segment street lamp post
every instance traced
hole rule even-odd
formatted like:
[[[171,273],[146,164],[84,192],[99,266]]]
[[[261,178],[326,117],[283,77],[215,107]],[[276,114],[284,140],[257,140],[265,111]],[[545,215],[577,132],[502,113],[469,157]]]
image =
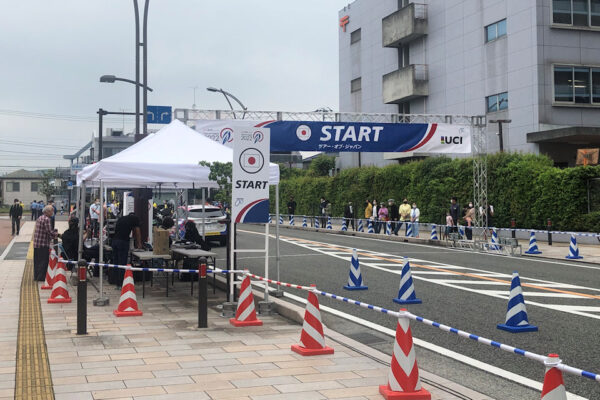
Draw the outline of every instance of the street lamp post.
[[[493,123],[498,123],[498,131],[497,135],[499,136],[499,144],[500,152],[504,152],[503,133],[503,129],[502,124],[505,123],[507,124],[512,122],[512,120],[508,119],[499,119],[497,120],[491,120],[488,122]]]
[[[242,108],[244,112],[242,118],[243,119],[244,119],[247,109],[241,101],[236,97],[232,94],[222,89],[218,89],[214,87],[207,87],[206,90],[212,92],[220,92],[224,96],[233,112],[234,119],[236,119],[236,115],[234,111],[234,109],[229,98],[230,97],[236,101]]]

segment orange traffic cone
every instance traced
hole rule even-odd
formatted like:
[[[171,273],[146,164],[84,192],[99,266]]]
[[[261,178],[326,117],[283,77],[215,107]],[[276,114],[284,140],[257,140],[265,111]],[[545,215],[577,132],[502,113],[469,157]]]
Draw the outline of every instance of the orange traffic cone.
[[[68,292],[67,287],[65,262],[58,262],[53,280],[53,285],[51,295],[47,302],[50,303],[71,303],[71,299]]]
[[[388,385],[379,385],[379,392],[383,395],[386,400],[399,400],[403,399],[418,400],[431,400],[431,394],[426,390],[421,387],[417,362],[413,342],[409,319],[401,316],[398,320],[390,372],[388,378]],[[407,311],[403,309],[400,311]]]
[[[335,349],[325,346],[325,342],[321,318],[319,304],[316,294],[313,291],[309,291],[308,300],[306,306],[303,326],[300,339],[301,344],[295,344],[291,346],[291,350],[303,356],[333,354]]]
[[[253,295],[251,287],[250,277],[246,276],[242,282],[238,302],[235,318],[230,318],[230,322],[234,327],[253,326],[262,326],[263,322],[257,319]]]
[[[131,316],[139,316],[143,315],[142,311],[138,309],[137,298],[136,298],[133,275],[131,269],[126,269],[123,282],[121,294],[118,307],[117,309],[113,311],[113,314],[118,317]]]
[[[546,369],[543,385],[541,397],[542,400],[567,400],[566,391],[564,384],[562,373],[556,366],[561,362],[557,354],[549,354],[547,360],[545,361]]]
[[[48,290],[52,289],[54,277],[56,273],[56,268],[58,260],[57,255],[54,249],[50,249],[49,252],[50,253],[49,257],[49,261],[47,269],[47,272],[45,280],[44,285],[42,285],[41,289]]]

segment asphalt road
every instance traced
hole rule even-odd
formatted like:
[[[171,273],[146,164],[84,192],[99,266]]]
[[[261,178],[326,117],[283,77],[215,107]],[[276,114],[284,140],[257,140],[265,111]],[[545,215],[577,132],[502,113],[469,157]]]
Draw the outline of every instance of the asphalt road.
[[[435,321],[507,344],[540,354],[557,353],[566,364],[593,372],[600,372],[600,265],[540,261],[517,257],[496,256],[428,246],[351,237],[319,232],[282,229],[280,281],[303,284],[316,283],[319,289],[395,310],[400,307],[391,300],[397,296],[403,257],[410,257],[417,296],[423,300],[423,304],[406,306],[409,311]],[[539,392],[491,374],[441,355],[437,352],[417,347],[419,367],[499,399],[539,399]],[[543,382],[544,366],[534,361],[443,332],[415,321],[412,325],[413,337],[538,382]],[[496,329],[496,324],[504,322],[511,274],[515,270],[519,272],[522,283],[529,285],[523,288],[530,322],[539,327],[539,332],[513,334]],[[392,340],[389,336],[323,312],[324,322],[330,327],[389,354],[392,350]],[[392,317],[319,296],[320,304],[393,330],[397,323]],[[351,248],[358,248],[362,272],[369,290],[349,292],[341,288],[347,283]],[[565,376],[567,390],[585,398],[600,399],[600,384],[581,377]],[[260,248],[264,246],[264,236],[248,231],[261,232],[257,226],[245,225],[238,234],[238,248]],[[260,255],[247,253],[238,255],[238,268],[246,268],[261,276],[264,272],[264,260]],[[270,277],[276,279],[275,260],[271,258]],[[271,257],[275,256],[275,240],[270,240]],[[306,298],[306,293],[289,289],[290,293]]]

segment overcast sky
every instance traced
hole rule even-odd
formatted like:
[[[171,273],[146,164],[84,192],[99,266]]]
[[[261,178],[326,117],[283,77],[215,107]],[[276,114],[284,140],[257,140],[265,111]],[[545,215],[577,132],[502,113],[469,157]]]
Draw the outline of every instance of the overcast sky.
[[[205,91],[206,86],[220,87],[238,96],[250,110],[310,111],[323,106],[338,109],[338,12],[351,0],[150,0],[148,27],[148,83],[155,91],[149,94],[149,105],[168,105],[178,108],[192,107],[196,85],[196,106],[201,109],[228,109],[223,96]],[[23,0],[3,2],[0,18],[0,174],[22,167],[50,167],[69,164],[61,155],[71,153],[89,141],[93,131],[97,131],[97,111],[100,107],[111,111],[135,111],[135,94],[131,85],[124,83],[98,83],[100,75],[109,74],[135,79],[135,32],[132,0]],[[119,128],[123,125],[122,119],[113,117],[104,126]],[[133,122],[125,120],[126,131],[133,129]],[[141,9],[145,0],[139,0]]]

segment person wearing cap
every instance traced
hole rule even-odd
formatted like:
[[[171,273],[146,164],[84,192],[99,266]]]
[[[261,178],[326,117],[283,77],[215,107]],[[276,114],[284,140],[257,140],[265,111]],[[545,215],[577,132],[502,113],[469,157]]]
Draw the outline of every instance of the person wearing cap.
[[[20,231],[20,225],[23,212],[23,208],[20,203],[18,199],[14,199],[14,203],[9,210],[9,216],[11,220],[12,232],[12,236],[19,235]]]

